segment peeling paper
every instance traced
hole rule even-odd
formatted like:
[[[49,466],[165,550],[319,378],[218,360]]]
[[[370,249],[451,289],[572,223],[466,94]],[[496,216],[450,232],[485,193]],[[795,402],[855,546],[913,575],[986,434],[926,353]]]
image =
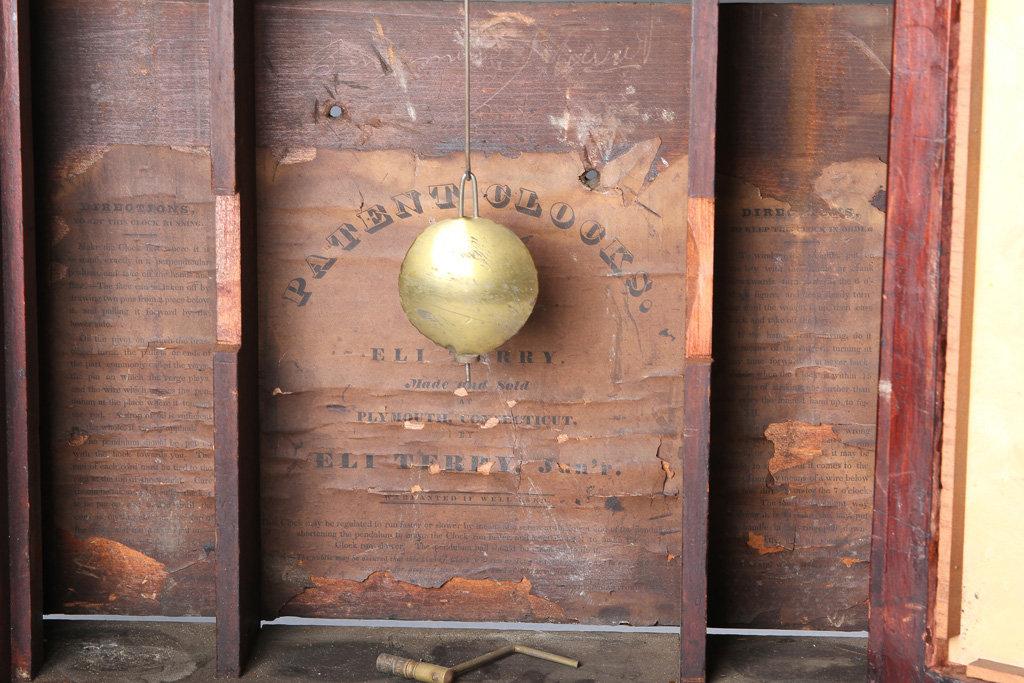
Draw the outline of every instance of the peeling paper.
[[[566,109],[560,116],[549,116],[550,125],[558,131],[562,141],[575,143],[584,150],[584,158],[591,166],[610,161],[617,145],[629,134],[633,132],[636,126],[633,122],[641,117],[640,107],[636,104],[622,105],[607,105],[603,112],[597,113],[581,105]]]
[[[675,477],[675,473],[668,462],[662,461],[662,469],[665,471],[667,479],[671,479]]]
[[[787,550],[785,546],[766,543],[764,536],[753,532],[748,532],[748,536],[747,545],[761,555],[783,552]]]
[[[55,246],[71,233],[71,229],[63,217],[57,216],[52,220],[50,229],[51,235],[51,244]]]
[[[728,505],[729,534],[735,539],[708,569],[721,577],[717,599],[728,601],[719,617],[731,626],[845,628],[864,627],[867,565],[842,559],[865,556],[870,546],[873,446],[876,397],[883,230],[884,166],[875,158],[821,161],[827,152],[811,158],[794,151],[792,157],[758,159],[765,187],[728,177],[721,185],[717,209],[719,233],[725,241],[716,270],[723,277],[722,315],[715,320],[721,328],[718,371],[728,378],[730,391],[715,402],[725,428],[714,435],[718,481]],[[754,596],[747,595],[754,581],[759,587]]]
[[[600,167],[600,183],[594,190],[601,192],[619,194],[624,206],[632,204],[642,193],[661,146],[661,139],[655,138],[636,144],[626,152]]]
[[[783,423],[769,425],[765,432],[765,437],[772,442],[774,453],[768,464],[768,471],[774,476],[783,470],[802,465],[822,455],[824,442],[838,440],[832,425],[812,425],[795,421]]]
[[[282,155],[278,162],[283,165],[305,163],[315,160],[317,153],[317,149],[310,147],[301,147],[297,148],[287,148]]]
[[[887,165],[878,158],[867,158],[844,162],[838,162],[826,166],[814,182],[814,189],[817,195],[827,202],[830,207],[836,210],[852,209],[857,220],[865,224],[874,231],[881,232],[884,228],[885,218],[884,209],[876,205],[879,193],[884,197],[887,179]]]
[[[315,576],[309,578],[310,586],[288,601],[282,613],[301,615],[316,615],[327,605],[338,614],[358,615],[362,612],[354,607],[364,603],[373,605],[381,613],[400,619],[432,619],[442,614],[454,614],[461,620],[490,620],[495,613],[512,614],[521,621],[565,621],[567,614],[557,604],[533,593],[533,586],[527,578],[516,581],[500,581],[454,577],[435,587],[426,587],[398,580],[387,572],[374,572],[363,581],[341,580]]]
[[[59,538],[65,550],[74,554],[76,562],[63,568],[61,584],[68,587],[62,598],[64,604],[77,611],[98,611],[111,610],[116,612],[147,613],[159,611],[159,601],[168,577],[166,566],[150,557],[118,542],[100,537],[90,537],[80,540],[66,533]]]
[[[42,232],[40,259],[48,267],[50,285],[41,300],[40,359],[50,377],[41,400],[49,406],[51,443],[48,455],[53,487],[51,509],[59,540],[53,547],[54,572],[46,587],[58,611],[145,614],[213,614],[213,570],[206,557],[214,550],[212,423],[213,283],[213,211],[207,154],[154,146],[106,146],[75,149],[59,161]]]
[[[70,181],[85,172],[106,155],[112,147],[108,145],[95,145],[76,148],[66,154],[54,168],[53,173],[59,180]]]
[[[268,151],[260,154],[261,376],[266,387],[287,386],[294,394],[262,397],[263,547],[269,567],[287,564],[332,581],[357,581],[378,571],[416,586],[439,586],[453,576],[513,583],[526,577],[538,594],[565,611],[556,618],[599,623],[674,623],[678,618],[679,568],[664,558],[679,555],[684,339],[686,159],[677,157],[657,175],[648,176],[661,144],[653,137],[622,150],[608,176],[630,191],[595,192],[581,184],[578,154],[524,153],[514,159],[479,154],[473,165],[481,181],[482,214],[504,223],[523,238],[539,269],[541,296],[537,309],[520,334],[474,367],[468,387],[463,367],[418,334],[403,314],[397,296],[397,271],[410,243],[427,224],[455,214],[445,184],[460,174],[461,157],[428,158],[404,151],[358,152],[321,149],[311,163],[278,167]],[[381,614],[361,596],[345,607],[320,599],[309,605],[291,602],[296,586],[268,568],[268,608],[272,613]],[[538,618],[509,607],[490,618]],[[629,288],[646,278],[655,284],[633,296]]]

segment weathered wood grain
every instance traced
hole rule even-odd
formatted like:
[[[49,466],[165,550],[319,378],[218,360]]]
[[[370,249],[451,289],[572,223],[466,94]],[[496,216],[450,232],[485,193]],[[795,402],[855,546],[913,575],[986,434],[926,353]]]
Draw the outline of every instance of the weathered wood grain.
[[[936,580],[937,524],[939,467],[941,447],[947,301],[956,121],[958,2],[913,0],[895,5],[892,115],[889,150],[890,160],[883,299],[871,573],[872,577],[869,659],[872,680],[920,681],[929,677],[930,629]]]
[[[590,167],[604,163],[628,149],[630,141],[661,136],[667,155],[686,154],[688,126],[666,126],[667,119],[685,120],[689,95],[690,7],[661,4],[513,3],[474,5],[473,125],[474,147],[478,152],[516,155],[523,152],[577,149]],[[461,25],[460,9],[444,2],[332,2],[328,0],[266,0],[257,4],[257,144],[278,149],[409,149],[421,154],[444,155],[461,149],[463,131]],[[339,118],[328,113],[335,104],[342,109]]]
[[[38,84],[36,114],[45,116],[47,135],[76,146],[126,144],[209,147],[210,141],[210,105],[207,4],[202,0],[100,0],[84,3],[73,0],[42,0],[32,3],[34,76]],[[59,143],[40,138],[41,151],[64,152]]]
[[[0,493],[7,510],[4,534],[9,545],[4,572],[9,568],[9,583],[0,580],[0,603],[11,619],[0,619],[0,626],[10,626],[10,649],[0,647],[0,664],[6,664],[9,655],[12,678],[29,679],[38,668],[42,654],[42,604],[37,381],[35,290],[35,223],[32,140],[28,1],[4,0],[0,4],[0,146],[0,251],[2,255],[3,335],[3,387],[6,487]]]
[[[715,182],[715,156],[719,47],[719,14],[718,3],[697,0],[692,7],[690,122],[688,151],[690,155],[689,193],[691,197],[713,198]],[[707,228],[713,230],[713,225]]]
[[[708,537],[706,531],[708,520],[708,462],[710,427],[710,392],[711,370],[710,362],[703,359],[688,359],[686,367],[686,434],[684,438],[683,468],[689,483],[684,487],[682,525],[684,529],[680,616],[681,632],[680,657],[680,681],[704,681],[706,665],[707,591],[707,567]]]
[[[714,342],[711,479],[710,625],[857,630],[866,625],[878,328],[883,233],[891,8],[881,6],[722,5],[717,145],[718,190],[716,200]]]

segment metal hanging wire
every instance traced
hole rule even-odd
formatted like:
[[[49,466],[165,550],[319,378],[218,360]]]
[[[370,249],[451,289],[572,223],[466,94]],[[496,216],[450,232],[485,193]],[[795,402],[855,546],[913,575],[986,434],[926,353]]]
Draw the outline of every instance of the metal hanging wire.
[[[466,181],[470,180],[473,199],[473,218],[479,217],[479,199],[477,178],[472,171],[471,160],[471,134],[470,111],[471,107],[470,52],[470,5],[469,0],[464,0],[464,135],[465,169],[460,183],[459,206],[460,215],[465,217],[465,195]]]

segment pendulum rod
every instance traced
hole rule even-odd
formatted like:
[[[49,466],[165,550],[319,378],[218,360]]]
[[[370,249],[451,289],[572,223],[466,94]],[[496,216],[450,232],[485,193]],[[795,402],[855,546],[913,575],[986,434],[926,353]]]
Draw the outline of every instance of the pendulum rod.
[[[479,218],[479,208],[477,179],[472,170],[471,159],[471,104],[470,25],[470,5],[469,0],[464,0],[464,143],[465,167],[460,186],[460,217],[466,217],[465,200],[466,181],[470,180],[473,198],[473,218]]]
[[[470,5],[469,0],[464,0],[464,140],[465,168],[460,187],[460,217],[466,217],[465,202],[466,179],[470,180],[473,193],[473,218],[479,217],[477,180],[472,171],[471,162],[471,125],[470,121],[471,111],[470,49]],[[466,389],[470,390],[471,380],[471,363],[465,361]]]
[[[471,165],[471,141],[470,108],[471,101],[470,88],[470,7],[469,0],[464,0],[464,120],[464,134],[465,168],[464,177],[473,177]]]

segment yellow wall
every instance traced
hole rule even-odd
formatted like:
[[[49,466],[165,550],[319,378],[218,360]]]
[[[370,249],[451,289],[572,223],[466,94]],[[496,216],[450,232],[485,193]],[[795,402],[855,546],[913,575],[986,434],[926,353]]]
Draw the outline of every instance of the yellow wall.
[[[967,420],[966,483],[961,634],[950,643],[950,660],[965,665],[980,657],[1024,667],[1024,207],[1024,16],[1022,0],[985,0],[985,17],[976,256],[973,268],[973,300]]]

